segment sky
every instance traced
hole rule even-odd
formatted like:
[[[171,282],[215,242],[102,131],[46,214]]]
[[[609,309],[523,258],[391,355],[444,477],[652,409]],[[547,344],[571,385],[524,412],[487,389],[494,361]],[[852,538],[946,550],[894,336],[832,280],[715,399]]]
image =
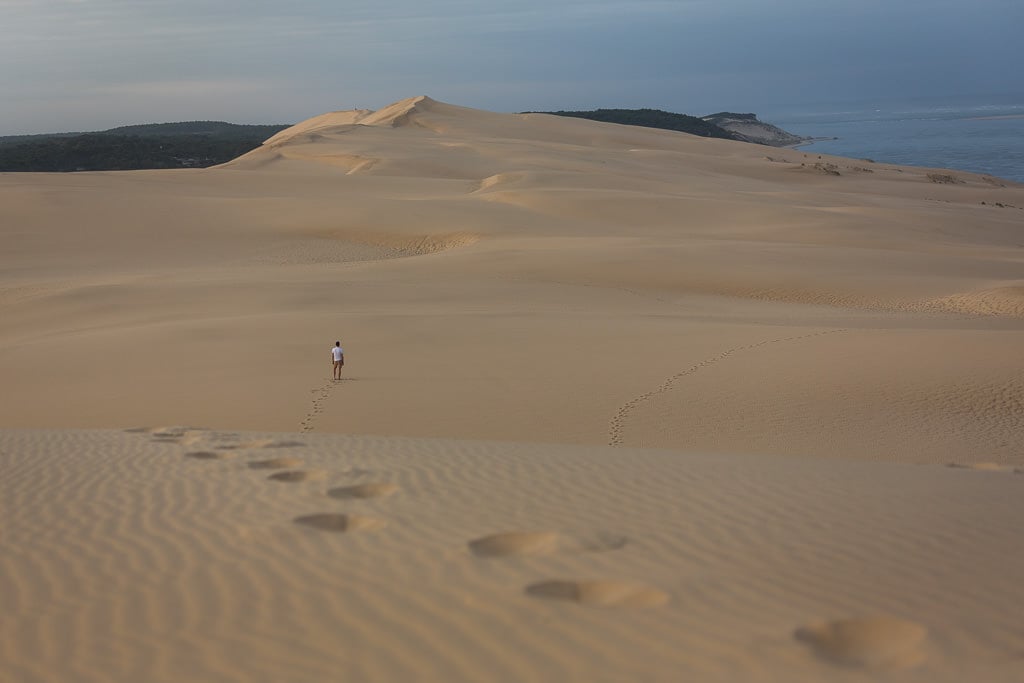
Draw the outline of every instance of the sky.
[[[444,102],[496,111],[651,107],[696,115],[725,110],[769,114],[861,101],[1005,99],[1024,104],[1024,2],[1017,0],[573,0],[0,0],[0,135],[97,130],[128,124],[196,120],[223,120],[239,123],[293,123],[332,110],[378,107],[423,93]]]

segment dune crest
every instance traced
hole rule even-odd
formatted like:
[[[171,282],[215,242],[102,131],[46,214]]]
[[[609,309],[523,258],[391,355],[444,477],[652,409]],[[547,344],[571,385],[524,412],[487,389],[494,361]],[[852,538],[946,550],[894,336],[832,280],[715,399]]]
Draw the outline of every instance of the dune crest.
[[[312,117],[279,132],[262,143],[265,148],[278,148],[296,141],[304,143],[318,142],[333,134],[352,130],[354,126],[371,126],[389,128],[399,128],[410,125],[414,125],[418,114],[439,109],[444,109],[450,112],[460,108],[438,102],[426,96],[417,96],[398,101],[378,110],[356,109],[331,112]]]
[[[441,104],[436,101],[424,95],[413,97],[398,101],[374,112],[360,122],[364,125],[397,128],[414,123],[417,114],[434,110]],[[448,107],[452,105],[442,105]]]
[[[264,146],[269,147],[279,146],[301,135],[310,135],[320,132],[325,132],[340,128],[345,128],[355,125],[373,113],[373,110],[358,109],[325,113],[306,120],[279,132],[264,142]]]

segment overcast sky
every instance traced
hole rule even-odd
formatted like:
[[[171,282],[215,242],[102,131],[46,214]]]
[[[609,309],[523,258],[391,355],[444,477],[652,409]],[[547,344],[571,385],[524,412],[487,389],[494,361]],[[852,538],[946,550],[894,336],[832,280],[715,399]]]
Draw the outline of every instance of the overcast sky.
[[[922,97],[957,100],[972,97],[1024,101],[1024,1],[1018,0],[575,0],[21,0],[0,0],[0,134],[100,129],[135,123],[213,119],[244,123],[292,123],[333,109],[374,108],[420,93],[455,104],[499,111],[651,107],[698,115],[719,111],[789,112],[820,104]]]

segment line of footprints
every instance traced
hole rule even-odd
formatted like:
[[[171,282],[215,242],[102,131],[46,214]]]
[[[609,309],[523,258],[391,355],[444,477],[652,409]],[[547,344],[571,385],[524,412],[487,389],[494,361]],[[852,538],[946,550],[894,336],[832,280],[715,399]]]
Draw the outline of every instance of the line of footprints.
[[[919,623],[883,615],[808,624],[796,629],[791,636],[806,645],[820,658],[836,665],[878,671],[898,670],[916,666],[924,660],[927,629]],[[588,536],[546,531],[496,533],[467,542],[467,550],[479,559],[545,555],[564,552],[603,552],[617,550],[627,545],[626,537],[604,533]],[[524,595],[545,600],[567,601],[600,607],[651,608],[668,604],[670,595],[643,583],[606,579],[586,580],[549,580],[530,584],[524,588]],[[200,460],[224,460],[234,458],[237,450],[294,448],[304,446],[302,442],[268,439],[238,443],[236,435],[175,426],[174,428],[139,428],[125,431],[149,434],[154,442],[212,446],[209,450],[186,451],[185,457]],[[332,512],[299,516],[291,520],[296,524],[327,533],[347,533],[379,529],[387,525],[384,520],[367,516]],[[327,473],[321,470],[301,470],[303,461],[297,457],[284,456],[250,461],[249,469],[270,471],[268,480],[285,483],[299,483],[326,479]],[[372,482],[328,489],[327,496],[337,499],[366,499],[387,497],[399,492],[399,486],[388,482]],[[352,469],[345,473],[352,475],[368,474],[365,470]]]
[[[662,384],[648,392],[635,397],[622,406],[611,419],[609,423],[609,432],[608,445],[615,446],[623,446],[624,438],[625,424],[631,413],[640,405],[658,395],[672,390],[679,380],[727,358],[735,353],[749,350],[753,350],[763,346],[807,339],[827,335],[845,332],[844,328],[830,330],[789,337],[766,340],[756,343],[731,348],[724,351],[718,355],[704,360],[665,379]]]
[[[329,396],[331,390],[334,386],[334,379],[310,391],[313,395],[311,410],[305,415],[300,425],[300,432],[313,432],[315,420],[323,413],[324,409],[323,404]]]

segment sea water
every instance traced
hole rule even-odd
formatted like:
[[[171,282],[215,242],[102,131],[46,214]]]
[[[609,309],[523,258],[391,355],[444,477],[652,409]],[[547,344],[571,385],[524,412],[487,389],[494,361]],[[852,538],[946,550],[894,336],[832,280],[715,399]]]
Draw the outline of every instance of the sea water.
[[[767,113],[759,117],[797,135],[826,139],[803,146],[804,151],[905,165],[964,170],[1024,182],[1024,95],[995,102],[975,102],[861,103],[853,105],[809,108],[802,111]]]

